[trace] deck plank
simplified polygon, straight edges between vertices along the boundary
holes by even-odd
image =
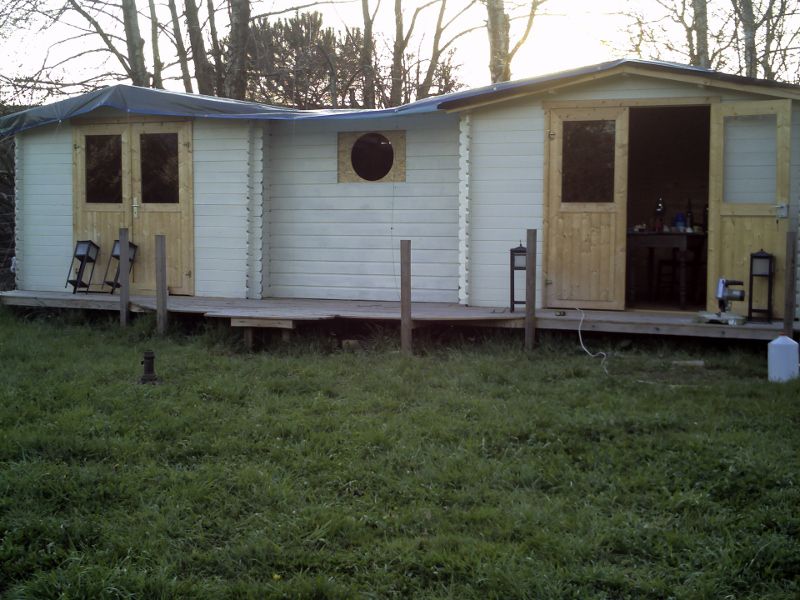
[[[268,327],[280,324],[338,319],[373,321],[400,321],[400,302],[271,298],[257,299],[169,296],[168,309],[172,313],[195,314],[211,318],[227,319],[239,326]],[[580,325],[582,331],[737,339],[770,340],[781,334],[781,323],[748,323],[738,326],[698,323],[691,312],[645,310],[629,311],[581,311],[573,309],[537,309],[537,329],[576,331]],[[417,325],[439,323],[467,326],[515,328],[521,327],[523,313],[510,313],[506,307],[476,307],[447,303],[412,303],[412,317]],[[43,292],[17,290],[0,293],[0,302],[6,305],[45,308],[67,308],[116,311],[119,307],[119,296],[109,294],[72,294],[68,292]],[[131,296],[131,310],[141,312],[153,312],[157,309],[155,297]]]

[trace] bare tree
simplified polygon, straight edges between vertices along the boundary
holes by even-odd
[[[363,37],[360,56],[360,64],[364,80],[363,101],[365,108],[376,108],[375,86],[376,78],[374,61],[375,57],[375,47],[373,31],[373,27],[378,10],[382,1],[378,0],[374,11],[370,13],[370,5],[369,0],[361,0],[363,24]]]
[[[489,39],[490,53],[489,67],[492,83],[507,81],[511,78],[511,62],[518,51],[527,40],[536,16],[540,8],[547,0],[527,0],[525,4],[526,14],[526,22],[523,32],[517,42],[511,47],[510,33],[511,15],[507,12],[504,0],[483,0],[487,10],[487,31]]]
[[[199,94],[214,95],[215,90],[214,81],[214,69],[208,59],[205,44],[199,19],[198,7],[195,3],[195,0],[185,0],[185,9],[186,19],[195,71],[195,78],[197,82]]]
[[[170,11],[174,44],[176,49],[177,59],[180,66],[181,76],[184,86],[184,90],[188,93],[193,93],[193,88],[188,63],[188,56],[183,39],[183,35],[180,26],[177,8],[174,0],[168,0],[168,6]]]
[[[230,32],[226,54],[227,62],[224,73],[224,95],[231,98],[244,99],[247,87],[247,56],[249,32],[250,0],[230,0]]]
[[[153,57],[153,70],[152,83],[154,88],[163,88],[163,81],[162,76],[163,64],[161,61],[158,41],[159,33],[159,24],[156,13],[156,9],[154,0],[148,0],[151,25],[151,46]]]

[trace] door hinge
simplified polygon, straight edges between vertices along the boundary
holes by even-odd
[[[553,280],[549,279],[550,278],[545,278],[545,282],[544,280],[545,285],[551,285],[553,284]]]
[[[189,270],[185,273],[185,275],[187,278],[191,278],[192,276],[192,272],[193,271]]]
[[[552,140],[556,139],[556,132],[553,130],[549,130],[547,135],[550,140]]]

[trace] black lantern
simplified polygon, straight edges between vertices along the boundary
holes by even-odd
[[[514,312],[516,305],[525,305],[525,300],[515,300],[515,271],[525,271],[527,268],[527,249],[520,244],[520,245],[510,250],[510,312]]]
[[[750,255],[749,297],[748,306],[748,320],[752,320],[754,314],[763,314],[768,322],[771,322],[773,311],[773,287],[775,259],[774,255],[767,253],[763,249]],[[767,304],[766,308],[753,308],[754,288],[754,279],[765,279],[767,290]]]
[[[106,272],[103,279],[105,284],[111,287],[110,293],[113,294],[116,289],[120,287],[119,281],[120,271],[120,266],[119,262],[120,258],[120,244],[119,240],[115,240],[109,260],[107,264]],[[129,246],[128,257],[129,261],[128,272],[130,273],[134,262],[138,246],[129,241]],[[113,279],[109,280],[108,275],[112,261],[116,261],[116,267]]]
[[[83,289],[88,293],[99,251],[99,246],[90,240],[81,240],[76,243],[75,250],[71,261],[65,286],[73,285],[73,295],[79,289]],[[86,267],[91,264],[91,269],[89,275],[88,280],[84,281],[84,276]],[[75,278],[71,277],[74,270]]]

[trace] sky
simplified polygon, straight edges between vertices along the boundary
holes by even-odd
[[[549,0],[536,20],[529,38],[512,63],[512,77],[516,79],[600,62],[625,56],[626,38],[622,32],[626,21],[619,13],[623,6],[637,6],[637,2],[630,0]],[[43,31],[19,31],[0,41],[0,54],[7,57],[3,67],[4,74],[33,72],[50,54],[50,62],[86,49],[86,40],[52,46],[72,32],[66,24],[60,24]],[[486,16],[485,7],[479,5],[463,16],[456,30],[473,27],[478,29],[456,41],[456,64],[462,65],[458,73],[459,78],[468,88],[490,84],[488,65],[488,41],[484,25]],[[337,28],[362,25],[360,0],[339,1],[320,5],[316,9],[323,13],[325,25]],[[90,54],[71,64],[66,78],[77,80],[89,74],[119,69],[115,59],[106,55]],[[375,28],[390,43],[394,33],[393,0],[383,0]],[[253,15],[275,11],[305,3],[305,0],[253,0]],[[417,32],[430,31],[432,27],[426,27],[423,19],[434,20],[437,15],[433,7],[423,13],[417,25]],[[140,27],[149,52],[149,20],[140,17]],[[512,23],[512,45],[519,37],[524,23],[523,19]],[[414,7],[425,0],[404,0],[408,22]],[[175,80],[164,83],[169,89],[182,90],[181,82]],[[165,39],[162,43],[162,60],[166,60],[170,45]],[[468,0],[449,0],[454,10]],[[138,0],[140,13],[146,13],[146,0]],[[423,38],[416,38],[424,46],[430,42]],[[101,56],[105,57],[106,65],[102,64]],[[515,0],[506,0],[508,6]],[[171,72],[177,76],[177,68]]]

